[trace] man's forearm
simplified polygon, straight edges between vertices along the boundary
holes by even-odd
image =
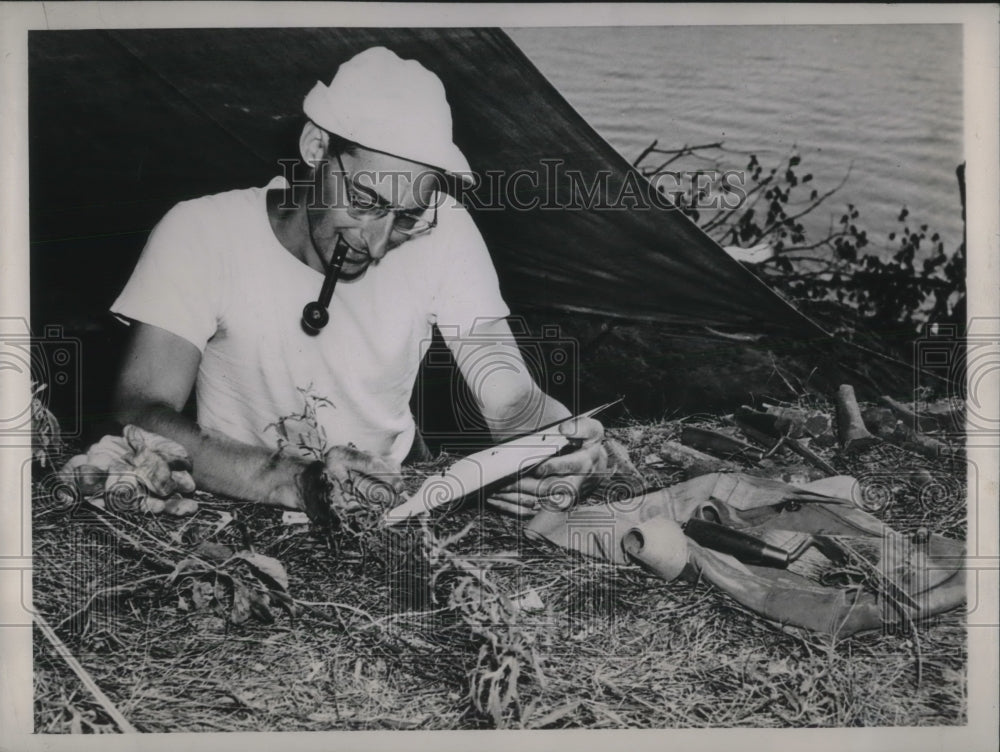
[[[195,422],[166,404],[154,403],[140,406],[119,407],[116,414],[120,422],[133,424],[176,441],[188,451],[193,463],[192,474],[199,489],[243,499],[289,507],[297,475],[305,466],[304,462],[289,456],[280,456],[278,452],[236,441],[220,433],[203,429]]]
[[[499,440],[535,431],[542,427],[571,417],[572,413],[561,403],[543,392],[536,385],[524,393],[520,398],[495,410],[495,414],[485,416],[487,423],[494,438]]]

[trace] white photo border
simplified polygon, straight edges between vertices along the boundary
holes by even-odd
[[[27,33],[31,29],[364,26],[514,27],[549,26],[864,24],[902,23],[961,24],[964,29],[964,134],[968,207],[968,287],[970,316],[1000,322],[998,189],[1000,88],[997,5],[928,4],[924,5],[662,4],[513,4],[198,2],[46,3],[5,3],[0,4],[0,70],[3,106],[0,121],[0,317],[27,317],[29,308],[28,210]],[[55,750],[86,747],[172,749],[181,745],[192,751],[265,747],[277,743],[304,750],[326,750],[335,745],[358,749],[403,747],[409,750],[500,749],[515,744],[523,751],[573,745],[592,747],[627,744],[629,749],[708,749],[913,750],[993,750],[997,742],[998,691],[997,604],[997,503],[997,477],[997,448],[969,447],[969,458],[980,467],[976,514],[970,516],[969,551],[986,563],[977,573],[979,595],[990,594],[994,627],[969,629],[969,674],[968,725],[963,727],[903,729],[894,728],[765,730],[761,729],[633,731],[441,732],[344,732],[281,734],[148,734],[139,743],[125,736],[92,738],[31,735],[33,712],[31,630],[15,626],[0,629],[0,749]],[[0,479],[4,485],[0,512],[0,624],[10,623],[5,614],[22,613],[30,596],[30,519],[21,518],[22,470],[31,453],[28,448],[5,446],[0,436]],[[23,382],[0,396],[4,404],[23,404],[29,388],[26,373]],[[991,374],[992,394],[1000,393],[996,372]],[[996,416],[997,403],[985,408]]]

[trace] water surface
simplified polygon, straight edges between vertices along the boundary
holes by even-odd
[[[961,211],[955,169],[962,160],[962,31],[958,25],[857,26],[603,27],[589,28],[506,29],[513,39],[576,109],[625,157],[633,161],[654,138],[667,148],[719,141],[737,152],[756,152],[764,164],[773,165],[797,148],[803,159],[800,175],[810,172],[821,192],[836,185],[852,167],[847,185],[810,219],[810,234],[818,233],[840,216],[847,201],[857,204],[873,243],[888,245],[887,234],[899,228],[896,219],[904,204],[914,218],[942,234],[949,250],[961,241]],[[728,167],[743,168],[747,160],[743,153],[732,153]]]

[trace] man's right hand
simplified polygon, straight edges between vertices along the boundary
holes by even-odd
[[[348,446],[336,446],[328,450],[323,468],[331,483],[322,483],[309,477],[311,463],[297,458],[282,458],[287,467],[276,470],[271,487],[263,501],[268,504],[305,511],[313,518],[317,509],[324,504],[348,510],[365,501],[388,506],[403,489],[403,479],[400,466],[391,460]],[[317,494],[330,495],[325,499],[316,498]]]

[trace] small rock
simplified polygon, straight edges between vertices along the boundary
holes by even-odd
[[[307,525],[309,521],[308,516],[303,512],[289,510],[282,513],[282,524],[286,526],[303,525]]]
[[[337,722],[340,718],[336,713],[328,712],[316,712],[306,715],[307,719],[314,722],[325,723]]]
[[[650,454],[643,459],[643,464],[648,466],[653,465],[660,465],[665,464],[663,460],[659,455],[655,454]]]
[[[536,590],[533,588],[520,597],[512,600],[512,605],[515,610],[530,612],[544,610],[545,606]]]

